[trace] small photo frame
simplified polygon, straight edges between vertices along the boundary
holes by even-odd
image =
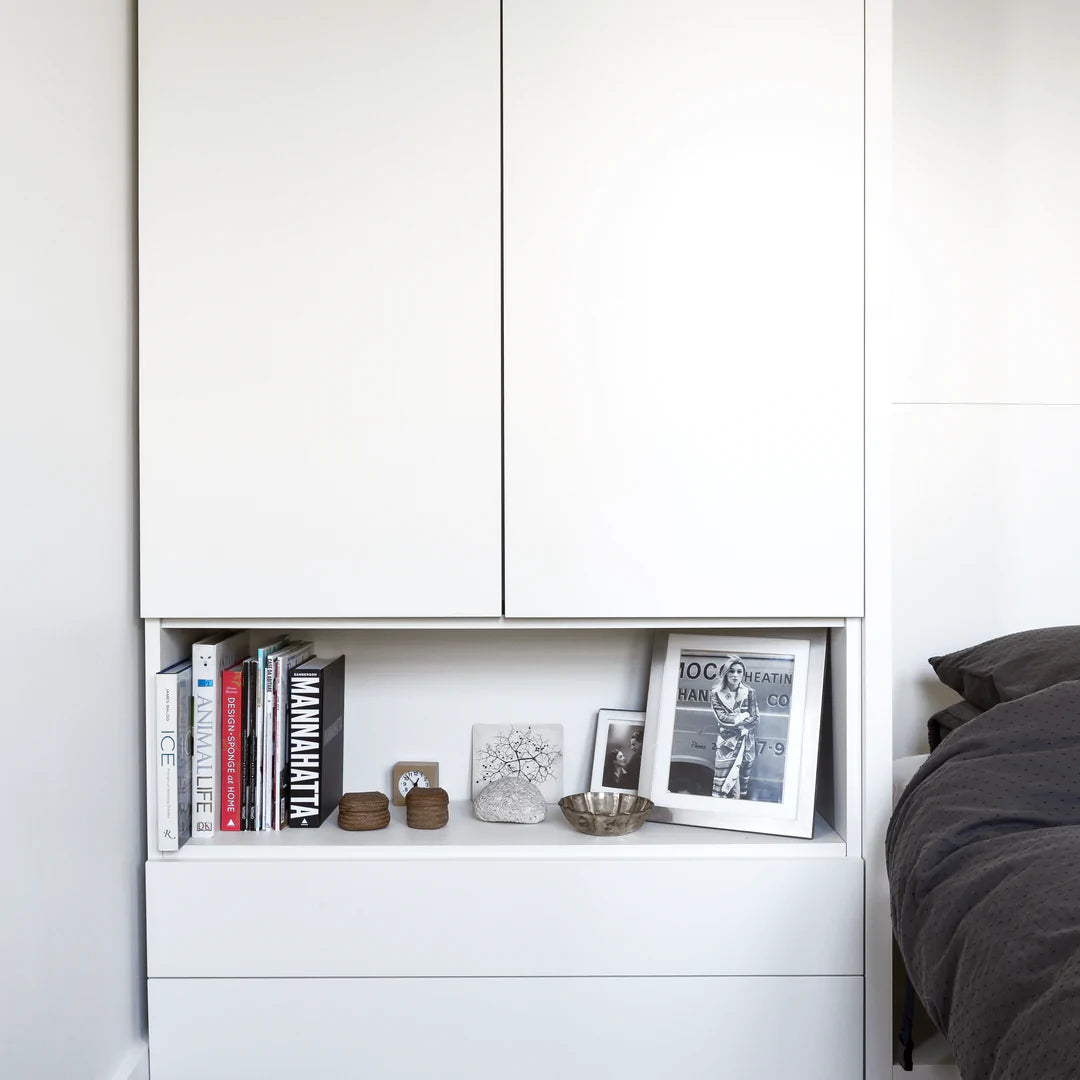
[[[774,638],[735,634],[697,635],[656,634],[650,678],[639,793],[654,801],[653,820],[805,838],[812,837],[827,631],[805,630]]]
[[[645,713],[601,708],[597,715],[597,722],[590,790],[634,794],[638,791],[643,753]]]

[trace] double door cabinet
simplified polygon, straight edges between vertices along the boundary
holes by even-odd
[[[862,594],[862,6],[855,0],[504,1],[465,1],[143,0],[140,6],[140,246],[142,610],[149,617],[780,617],[860,614]]]
[[[553,821],[536,833],[477,833],[460,803],[447,829],[419,840],[399,822],[370,842],[337,830],[193,840],[173,856],[147,851],[147,942],[152,1076],[392,1076],[407,1064],[443,1077],[578,1074],[861,1077],[863,1030],[860,656],[863,584],[863,5],[855,0],[354,0],[139,0],[140,457],[142,612],[147,621],[147,683],[201,632],[225,626],[292,629],[347,657],[345,789],[385,788],[394,759],[438,757],[452,800],[467,796],[470,723],[518,715],[564,723],[568,792],[585,786],[596,707],[643,708],[652,628],[829,628],[831,685],[823,730],[817,829],[809,842],[652,823],[628,843],[590,843]]]

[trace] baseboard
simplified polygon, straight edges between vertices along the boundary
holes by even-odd
[[[150,1074],[148,1045],[144,1040],[130,1050],[124,1059],[123,1063],[114,1074],[112,1080],[149,1080]]]

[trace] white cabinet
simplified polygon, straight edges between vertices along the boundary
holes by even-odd
[[[345,790],[386,789],[393,760],[437,759],[452,800],[467,796],[470,724],[506,718],[564,724],[568,792],[586,787],[596,709],[645,707],[652,628],[829,629],[832,671],[813,841],[659,825],[610,843],[574,835],[554,810],[543,828],[480,826],[458,805],[446,830],[418,838],[398,818],[386,834],[247,834],[192,841],[176,855],[155,852],[153,698],[149,696],[147,930],[153,1075],[393,1075],[410,1043],[437,1076],[497,1075],[474,1051],[480,1025],[503,1033],[539,1014],[559,1052],[523,1058],[518,1075],[583,1074],[858,1077],[861,1066],[863,981],[862,696],[862,6],[854,0],[676,0],[415,0],[344,4],[326,0],[140,0],[141,539],[148,681],[204,632],[237,625],[313,638],[318,655],[346,654]]]
[[[189,1080],[194,1075],[212,1080],[257,1076],[265,1080],[326,1076],[342,1080],[377,1080],[404,1075],[427,1075],[446,1080],[543,1080],[597,1076],[647,1080],[663,1077],[722,1077],[726,1080],[850,1080],[862,1074],[862,980],[857,978],[750,979],[688,978],[285,980],[205,980],[149,980],[149,1017],[155,1036],[150,1055],[153,1080]],[[201,1018],[200,1041],[193,1041],[189,1018],[196,1010]],[[297,1029],[306,1033],[302,1042],[291,1036]],[[250,1039],[237,1039],[238,1029],[250,1033]]]
[[[861,0],[689,0],[610,3],[597,0],[504,0],[505,418],[506,615],[511,616],[784,616],[862,612],[863,10]]]
[[[499,0],[343,4],[330,0],[141,0],[139,14],[139,180],[142,613],[146,616],[491,616],[501,612]]]
[[[591,0],[506,0],[464,0],[371,5],[287,0],[143,0],[140,9],[140,225],[142,612],[149,617],[788,617],[862,613],[862,5],[854,0],[790,0],[609,4]]]

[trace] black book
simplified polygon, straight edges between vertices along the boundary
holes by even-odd
[[[248,658],[243,662],[242,675],[242,703],[243,741],[241,817],[241,829],[247,831],[254,830],[255,779],[257,764],[255,740],[258,666],[256,658]]]
[[[289,675],[287,755],[287,822],[289,827],[307,828],[320,826],[336,809],[341,799],[343,782],[344,679],[345,660],[344,655],[333,658],[314,658],[298,665]]]

